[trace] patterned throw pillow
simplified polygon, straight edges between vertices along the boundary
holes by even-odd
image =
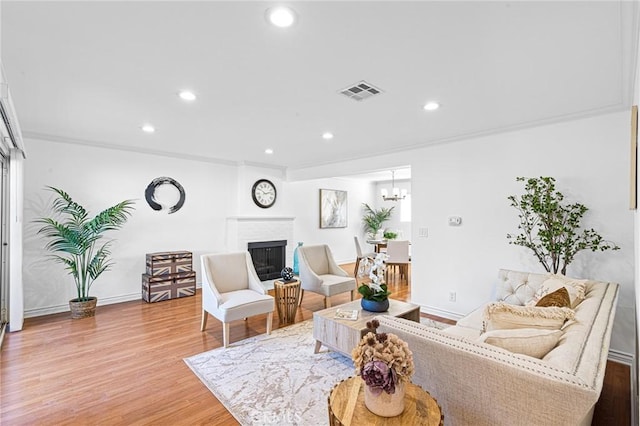
[[[563,286],[557,290],[544,296],[536,303],[535,307],[571,307],[571,302],[569,294],[567,288]]]
[[[548,278],[544,281],[531,300],[526,303],[525,306],[536,306],[539,300],[548,294],[552,293],[562,287],[566,288],[569,294],[571,304],[570,307],[574,309],[585,297],[585,284],[588,280],[578,280],[569,278],[559,274],[550,274]]]
[[[512,305],[501,302],[495,302],[487,305],[484,314],[484,331],[504,329],[530,328],[559,330],[564,325],[565,321],[574,319],[574,310],[564,307],[536,307]]]

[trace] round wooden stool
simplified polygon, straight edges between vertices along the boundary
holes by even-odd
[[[329,422],[330,426],[371,425],[396,425],[400,426],[413,425],[443,426],[444,417],[436,400],[429,393],[411,382],[406,385],[405,406],[403,413],[397,416],[386,418],[375,415],[366,408],[364,401],[364,381],[357,375],[342,381],[333,388],[328,399]]]

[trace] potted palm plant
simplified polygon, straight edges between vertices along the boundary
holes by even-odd
[[[387,208],[383,207],[379,209],[374,209],[367,204],[363,202],[363,208],[365,213],[362,218],[363,223],[365,232],[369,234],[370,238],[375,239],[377,234],[381,231],[383,223],[387,221],[391,217],[394,207]]]
[[[63,264],[65,268],[74,279],[77,291],[77,297],[69,301],[72,318],[81,318],[94,316],[97,298],[89,296],[89,292],[94,281],[104,272],[110,269],[113,264],[110,258],[110,246],[113,240],[102,241],[105,232],[118,229],[124,225],[134,209],[134,200],[125,200],[99,213],[91,219],[86,209],[72,199],[70,195],[60,189],[52,187],[46,187],[56,194],[50,209],[54,217],[37,218],[36,222],[44,226],[37,232],[50,240],[45,248],[53,253],[50,257],[58,263]]]

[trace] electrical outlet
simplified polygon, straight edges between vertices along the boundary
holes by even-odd
[[[456,302],[456,292],[449,292],[449,301],[452,302]]]

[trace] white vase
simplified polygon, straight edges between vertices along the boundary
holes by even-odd
[[[368,410],[377,415],[383,417],[392,417],[400,415],[404,411],[405,395],[405,385],[403,381],[396,384],[395,391],[393,394],[389,394],[384,391],[377,395],[374,395],[366,384],[364,386],[364,402]]]

